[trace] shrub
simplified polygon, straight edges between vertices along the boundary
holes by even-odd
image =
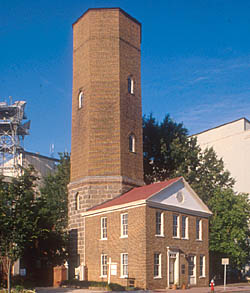
[[[119,284],[115,283],[111,283],[107,285],[107,289],[111,291],[125,291],[125,287]]]

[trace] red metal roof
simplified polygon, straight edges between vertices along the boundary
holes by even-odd
[[[149,199],[149,197],[157,193],[166,188],[166,187],[179,180],[182,177],[179,177],[165,181],[151,184],[140,187],[134,188],[126,193],[119,196],[115,198],[105,202],[97,206],[91,207],[93,208],[88,209],[88,211],[96,210],[110,207],[112,206],[125,204],[136,201]]]

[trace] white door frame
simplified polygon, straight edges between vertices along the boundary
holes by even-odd
[[[175,283],[179,284],[179,280],[180,280],[179,276],[180,258],[180,254],[178,249],[172,249],[169,247],[167,247],[167,286],[169,289],[170,285],[170,258],[175,258],[174,267],[174,283]]]

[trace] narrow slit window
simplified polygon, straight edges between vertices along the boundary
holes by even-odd
[[[83,106],[83,101],[84,95],[82,91],[80,91],[78,97],[78,107],[80,110]]]
[[[135,135],[133,134],[132,133],[129,137],[129,151],[131,152],[135,152]]]
[[[75,196],[75,210],[79,210],[80,208],[80,197],[78,191]]]
[[[134,94],[134,79],[132,77],[128,77],[128,91],[130,94]]]

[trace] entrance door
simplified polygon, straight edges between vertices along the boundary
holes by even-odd
[[[188,280],[190,285],[196,285],[196,257],[194,256],[189,256],[188,259]]]
[[[169,271],[169,282],[170,284],[174,284],[175,282],[175,276],[174,278],[175,274],[175,268],[174,270],[175,266],[175,258],[170,258]]]

